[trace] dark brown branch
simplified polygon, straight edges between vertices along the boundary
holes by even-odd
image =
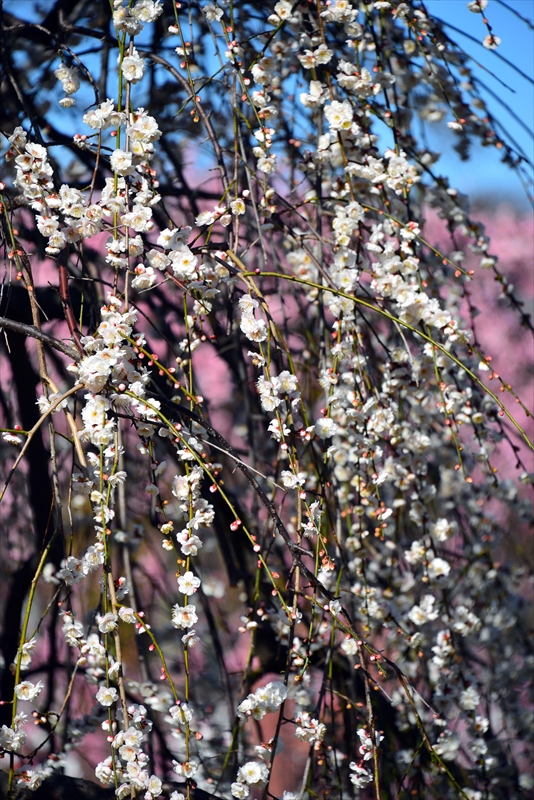
[[[68,356],[77,362],[81,360],[81,355],[73,348],[52,336],[43,332],[38,330],[35,326],[15,321],[5,317],[0,317],[0,329],[10,330],[16,333],[33,338],[44,343]]]
[[[59,286],[61,299],[66,320],[72,337],[76,345],[76,348],[82,357],[84,353],[83,347],[72,307],[69,294],[68,281],[68,271],[67,264],[68,256],[63,250],[58,258],[59,276]]]

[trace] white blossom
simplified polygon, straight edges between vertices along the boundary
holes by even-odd
[[[190,571],[186,571],[184,574],[178,577],[178,588],[181,593],[187,596],[191,596],[197,591],[201,584],[201,580]]]
[[[332,437],[337,433],[338,427],[336,423],[329,417],[325,417],[317,420],[315,424],[315,431],[316,435],[322,439],[326,439]]]
[[[117,690],[113,687],[101,686],[96,695],[96,699],[103,707],[108,707],[114,704],[118,699],[118,694]]]
[[[38,681],[35,685],[30,681],[23,681],[15,686],[15,693],[18,699],[32,702],[40,693],[43,687],[42,681]]]
[[[121,66],[122,73],[127,81],[134,84],[139,82],[142,78],[144,73],[145,60],[140,56],[136,48],[133,46],[131,54],[123,58]]]
[[[196,612],[196,608],[192,603],[184,606],[174,605],[172,611],[172,623],[174,627],[184,629],[190,628],[197,623],[198,619]]]

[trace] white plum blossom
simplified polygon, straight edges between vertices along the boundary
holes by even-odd
[[[306,473],[302,472],[295,474],[287,470],[283,470],[281,473],[281,480],[284,487],[290,489],[301,487],[305,483],[306,479]]]
[[[260,786],[267,782],[269,774],[268,768],[263,762],[255,762],[249,761],[239,768],[238,773],[238,782],[244,783],[250,786]]]
[[[199,765],[197,761],[192,759],[184,762],[178,762],[173,759],[173,769],[179,776],[189,778],[196,774],[197,770],[198,772]]]
[[[224,13],[222,9],[217,7],[214,3],[209,3],[202,7],[202,11],[206,18],[210,22],[218,22],[222,17]]]
[[[83,118],[83,122],[90,127],[96,130],[101,130],[111,126],[117,124],[118,120],[113,117],[116,115],[114,101],[108,98],[106,101],[100,104],[97,108],[86,113]]]
[[[310,83],[310,88],[308,93],[300,93],[300,101],[305,107],[310,108],[319,107],[325,104],[327,96],[325,88],[321,82],[312,80]]]
[[[498,48],[502,41],[501,38],[493,34],[489,34],[485,36],[482,43],[484,47],[490,50],[494,50]]]
[[[488,4],[489,0],[471,0],[467,5],[468,9],[474,13],[482,13]]]
[[[136,0],[131,10],[133,15],[139,20],[144,23],[147,24],[154,21],[159,17],[163,10],[163,6],[161,4],[161,0]]]
[[[311,717],[308,712],[302,712],[296,716],[295,721],[296,726],[295,733],[295,737],[309,744],[322,741],[326,733],[326,725],[318,720]]]
[[[66,65],[62,65],[54,71],[55,76],[62,84],[63,90],[67,96],[71,95],[77,92],[80,87],[80,82],[78,72],[75,67],[67,67]]]
[[[180,243],[169,253],[169,257],[171,264],[171,268],[176,277],[182,280],[192,280],[196,275],[196,267],[198,263],[198,259],[185,244]]]
[[[316,435],[322,439],[326,439],[331,437],[335,435],[338,429],[337,424],[329,417],[325,417],[317,420],[314,428]]]
[[[178,588],[181,593],[187,596],[193,595],[199,588],[201,584],[201,580],[190,571],[187,571],[178,577]]]
[[[274,390],[278,393],[286,393],[290,394],[296,391],[298,384],[297,377],[289,372],[288,370],[283,370],[278,376],[273,379],[273,384]]]
[[[436,522],[432,524],[431,529],[433,534],[439,542],[444,542],[458,533],[458,524],[453,520],[448,520],[444,518],[439,518]]]
[[[370,770],[362,766],[357,765],[355,762],[351,762],[349,766],[351,771],[350,780],[357,788],[364,788],[365,786],[373,781],[373,775]]]
[[[118,694],[117,690],[113,687],[109,686],[101,686],[96,695],[96,699],[103,707],[108,707],[114,704],[118,699]]]
[[[409,619],[417,626],[421,626],[430,621],[437,619],[439,612],[433,608],[437,599],[432,595],[426,594],[421,600],[419,605],[414,605],[408,614]]]
[[[132,210],[121,217],[123,225],[130,227],[137,232],[148,232],[152,230],[154,226],[152,219],[153,212],[151,208],[141,205],[134,204]],[[114,171],[118,172],[118,170],[114,167]],[[122,172],[119,174],[130,174]],[[119,151],[115,151],[114,155]]]
[[[232,797],[242,800],[249,797],[250,793],[249,786],[245,783],[241,783],[240,781],[236,781],[231,784],[231,791]]]
[[[121,70],[124,76],[127,81],[134,84],[139,82],[142,78],[144,73],[145,60],[140,56],[136,48],[134,46],[131,52],[132,53],[123,58],[121,65]]]
[[[480,696],[476,690],[473,686],[469,686],[468,688],[461,692],[460,697],[459,703],[462,709],[469,711],[475,710],[478,706],[480,702]]]
[[[262,687],[251,694],[240,703],[237,709],[238,718],[245,719],[252,717],[256,720],[261,720],[266,714],[275,712],[285,700],[288,693],[287,688],[282,682],[271,682]]]
[[[12,134],[8,137],[8,141],[11,146],[17,148],[18,150],[22,150],[26,144],[27,140],[27,133],[21,126],[17,126],[14,130]]]
[[[298,55],[299,60],[305,69],[311,69],[316,66],[328,64],[331,60],[334,54],[325,44],[321,44],[315,51],[308,49]]]
[[[195,224],[200,227],[207,225],[211,225],[215,222],[217,218],[217,214],[214,212],[207,211],[199,213],[195,219]]]
[[[267,327],[265,322],[261,319],[257,319],[252,316],[247,316],[243,315],[241,319],[240,327],[247,338],[252,341],[259,342],[264,342],[267,338]]]
[[[133,156],[131,152],[126,152],[120,149],[115,149],[111,156],[110,161],[112,171],[117,174],[123,176],[132,174],[134,172],[133,161]]]
[[[98,619],[98,627],[101,633],[109,633],[116,629],[118,624],[117,616],[111,612],[109,612],[104,615]]]
[[[191,533],[189,530],[185,529],[176,535],[177,542],[179,543],[182,553],[187,556],[195,556],[198,554],[198,550],[202,547],[203,543],[199,537]]]
[[[130,624],[134,624],[137,622],[137,618],[134,609],[124,606],[119,609],[118,615],[123,622]]]
[[[330,126],[331,130],[337,131],[350,129],[353,119],[353,111],[349,102],[345,100],[342,102],[334,101],[330,104],[325,106],[324,113],[327,120]]]
[[[43,685],[42,681],[38,681],[35,685],[30,681],[23,681],[15,686],[15,693],[18,699],[32,702],[40,693],[42,691]]]
[[[198,619],[196,612],[196,608],[192,603],[184,606],[176,605],[173,606],[172,615],[172,623],[174,627],[185,629],[190,628],[197,623]]]
[[[1,364],[10,360],[2,388],[6,469],[13,480],[7,495],[9,575],[46,583],[17,586],[29,602],[23,632],[11,655],[13,722],[0,730],[0,748],[17,760],[17,783],[34,790],[97,730],[112,750],[95,768],[96,777],[120,798],[170,795],[149,760],[171,750],[180,790],[170,800],[218,785],[235,799],[260,796],[283,747],[308,751],[298,783],[327,797],[352,783],[353,793],[388,794],[434,783],[445,797],[448,778],[461,773],[465,796],[516,799],[533,788],[522,738],[529,728],[528,565],[520,557],[523,532],[533,517],[527,498],[529,433],[511,408],[526,409],[512,359],[494,353],[474,317],[486,313],[479,282],[491,272],[505,313],[525,323],[523,276],[501,263],[519,248],[492,240],[477,211],[441,169],[428,126],[450,131],[462,162],[477,145],[500,151],[504,163],[523,171],[521,151],[494,117],[471,61],[424,5],[410,0],[246,3],[204,2],[187,9],[157,0],[112,0],[110,37],[99,18],[58,20],[62,40],[36,49],[25,81],[19,42],[42,27],[8,22],[13,123],[5,133],[7,172],[1,187],[7,246],[4,282],[18,281],[20,293],[6,286]],[[24,423],[16,345],[19,327],[27,337],[27,391],[37,368],[43,388],[34,409],[45,423],[36,439],[50,448],[53,498],[49,521],[35,516],[32,462],[16,460],[37,431]],[[35,726],[56,720],[65,686],[70,690],[55,751],[32,772],[21,755],[28,721],[16,703],[34,702]],[[51,643],[36,647],[44,625],[58,624],[58,657],[67,670],[51,709],[41,708],[43,681],[22,680],[21,671],[44,675]],[[79,113],[69,159],[60,158],[65,132],[46,105],[70,109],[83,82],[85,111]],[[479,44],[494,51],[501,43],[487,0],[465,0],[481,27]],[[31,120],[25,98],[41,74],[54,88]],[[118,93],[100,103],[109,52],[118,69]],[[44,550],[60,521],[67,527],[63,559]],[[416,746],[423,739],[450,768],[438,771]],[[223,750],[238,758],[233,776],[216,774]],[[503,454],[511,441],[521,475],[518,488]],[[96,707],[72,714],[84,682]],[[177,577],[177,594],[163,611],[167,577]],[[12,320],[21,291],[31,317]],[[527,356],[517,343],[524,375],[528,376]],[[190,602],[202,587],[202,609]],[[32,538],[32,522],[48,526]]]
[[[0,731],[0,747],[9,752],[17,753],[26,741],[26,732],[21,728],[13,728],[3,725]]]
[[[431,560],[428,566],[428,574],[431,579],[439,579],[445,577],[450,573],[451,569],[451,565],[443,559],[436,557]]]

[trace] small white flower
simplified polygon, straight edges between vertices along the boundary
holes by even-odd
[[[201,213],[196,217],[195,222],[196,226],[200,227],[213,224],[217,218],[217,215],[213,212],[206,211]]]
[[[495,50],[500,45],[502,40],[497,36],[493,34],[488,34],[483,40],[482,44],[486,48],[491,50]]]
[[[250,785],[262,785],[268,780],[269,772],[268,767],[264,764],[260,762],[252,762],[252,761],[244,764],[238,771],[238,782]]]
[[[244,800],[249,797],[250,793],[249,787],[245,784],[238,781],[231,784],[231,793],[233,797],[238,798],[238,800]]]
[[[183,644],[186,649],[191,648],[201,640],[196,635],[196,631],[193,629],[187,633],[183,636],[181,638]]]
[[[242,331],[249,340],[257,342],[261,342],[267,340],[267,330],[266,323],[260,319],[258,320],[251,316],[242,316],[240,327]]]
[[[436,522],[431,525],[431,531],[438,541],[443,542],[457,534],[458,530],[458,524],[454,521],[450,521],[445,518],[439,518]]]
[[[0,733],[0,747],[11,752],[17,752],[26,741],[26,734],[24,730],[15,730],[3,724]]]
[[[134,47],[132,51],[132,54],[125,57],[122,62],[121,69],[126,80],[132,83],[137,83],[143,78],[145,61],[138,53],[136,48]]]
[[[74,94],[80,87],[80,82],[76,68],[63,65],[55,70],[54,74],[62,84],[63,90],[66,95]]]
[[[354,772],[350,776],[351,782],[358,788],[363,788],[369,783],[373,780],[373,776],[370,770],[367,770],[366,768],[359,766],[354,762],[350,762],[349,768]]]
[[[344,640],[341,644],[341,648],[345,653],[347,655],[355,655],[358,650],[357,642],[353,638],[349,638]]]
[[[419,605],[414,605],[408,614],[409,619],[416,625],[420,626],[429,621],[435,620],[439,616],[438,612],[434,610],[434,605],[436,598],[432,595],[426,594],[421,600]]]
[[[98,619],[98,628],[101,633],[109,633],[116,629],[118,624],[117,620],[117,616],[110,611],[103,616]]]
[[[475,710],[478,706],[480,701],[480,697],[478,693],[474,687],[470,686],[465,690],[461,692],[459,704],[462,709],[470,711]]]
[[[116,149],[112,154],[110,160],[110,164],[112,171],[116,174],[123,176],[132,174],[134,170],[132,163],[132,153],[128,153],[120,149]]]
[[[101,705],[105,707],[109,707],[118,700],[118,691],[113,687],[101,686],[96,695],[96,699]]]
[[[276,391],[290,394],[296,391],[298,385],[296,376],[292,374],[287,370],[285,370],[280,373],[278,377],[273,380],[273,382],[276,387]]]
[[[428,574],[431,579],[437,579],[442,577],[446,577],[449,573],[451,569],[450,564],[443,559],[436,557],[429,563],[428,568]]]
[[[185,606],[180,606],[177,604],[173,606],[172,615],[172,625],[177,628],[186,629],[191,628],[198,621],[198,617],[196,613],[196,607],[192,603]]]
[[[259,307],[259,302],[249,294],[245,294],[238,300],[238,305],[241,311],[244,316],[252,316],[255,309]]]
[[[197,591],[201,584],[200,578],[194,576],[194,575],[191,571],[187,571],[182,575],[178,579],[178,588],[181,593],[187,596],[191,596]]]
[[[300,472],[296,475],[286,469],[281,472],[281,478],[284,488],[294,488],[301,487],[305,483],[306,479],[306,473]]]
[[[13,134],[7,138],[10,146],[20,150],[25,146],[27,139],[27,134],[22,127],[18,126],[14,130]]]
[[[176,277],[182,280],[193,279],[196,275],[195,269],[198,263],[198,259],[186,245],[180,243],[170,252],[169,257],[172,264],[172,270]]]
[[[43,687],[42,681],[38,681],[38,683],[34,684],[30,681],[24,681],[15,686],[15,693],[18,699],[32,702],[40,693]]]
[[[309,744],[322,741],[326,733],[326,725],[311,717],[308,712],[301,712],[295,719],[296,726],[295,735],[296,738]]]
[[[3,432],[2,436],[5,442],[12,445],[19,445],[21,442],[21,438],[15,435],[8,432]]]
[[[193,776],[197,771],[199,766],[197,761],[193,760],[188,761],[181,763],[173,760],[173,770],[180,776],[188,778]]]
[[[230,203],[230,209],[234,215],[241,215],[245,213],[246,209],[245,204],[243,200],[239,198]]]
[[[211,3],[209,3],[201,9],[206,18],[210,22],[214,22],[218,21],[222,18],[224,11],[215,5]]]
[[[133,609],[129,607],[120,607],[118,614],[121,620],[125,622],[125,623],[134,624],[137,622],[137,618]]]
[[[279,18],[281,20],[289,19],[291,16],[293,4],[287,0],[280,0],[276,4],[274,8],[274,12]]]
[[[336,434],[338,429],[337,425],[330,417],[325,417],[317,420],[315,424],[315,431],[316,435],[322,439],[326,439]]]
[[[162,12],[163,8],[159,1],[154,2],[153,0],[138,0],[131,9],[133,16],[143,23],[149,23],[157,19]]]
[[[325,106],[324,113],[327,120],[330,126],[331,130],[335,131],[342,130],[348,130],[351,128],[353,119],[353,110],[349,101],[346,100],[342,102],[334,101],[330,104]]]
[[[467,3],[467,7],[471,12],[476,13],[482,13],[488,4],[488,0],[473,0]]]
[[[341,608],[341,604],[339,600],[335,600],[329,603],[329,605],[330,613],[336,617],[340,615],[342,609]]]
[[[152,775],[149,779],[147,787],[148,792],[154,797],[160,796],[162,789],[162,783],[161,779],[154,775]]]
[[[199,549],[204,545],[198,536],[191,534],[189,530],[185,529],[176,535],[177,540],[181,547],[182,553],[187,556],[196,556]]]

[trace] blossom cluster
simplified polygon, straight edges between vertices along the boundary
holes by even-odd
[[[479,340],[474,278],[491,275],[525,326],[525,312],[465,197],[432,170],[438,156],[417,134],[417,125],[448,124],[462,157],[473,140],[499,147],[513,166],[521,163],[497,132],[466,57],[419,3],[382,0],[365,4],[341,0],[302,5],[282,0],[260,8],[211,3],[168,9],[158,0],[115,1],[111,18],[118,44],[115,96],[88,106],[72,147],[79,160],[72,169],[53,160],[48,134],[18,126],[8,138],[17,203],[1,205],[17,269],[24,254],[13,221],[17,204],[29,209],[54,271],[66,269],[82,305],[75,315],[62,279],[57,282],[76,357],[61,379],[73,385],[48,421],[57,531],[71,531],[68,548],[39,567],[43,595],[31,596],[11,671],[15,677],[9,724],[1,726],[0,747],[23,761],[30,728],[16,703],[33,702],[36,728],[57,712],[36,707],[58,691],[32,676],[43,668],[39,630],[27,633],[32,603],[42,605],[43,619],[59,602],[58,664],[75,665],[71,688],[85,685],[82,716],[56,716],[64,744],[57,757],[60,768],[87,734],[100,730],[110,747],[94,771],[120,797],[158,798],[170,773],[187,794],[194,785],[244,799],[259,791],[293,800],[295,784],[278,790],[273,762],[285,759],[279,737],[309,751],[299,793],[326,797],[350,789],[397,795],[434,784],[441,797],[453,791],[475,799],[514,800],[530,789],[521,737],[532,721],[527,696],[529,620],[525,601],[528,572],[510,552],[507,533],[533,518],[522,486],[504,476],[502,451],[509,446],[525,485],[532,482],[522,448],[529,436],[505,401],[512,397],[520,415],[526,406],[493,367]],[[68,110],[94,80],[76,50],[63,49],[55,74],[65,93],[59,105]],[[36,400],[43,421],[60,393],[47,372],[63,368],[40,353],[38,363],[45,395]],[[41,288],[32,253],[17,274],[32,300]],[[33,771],[18,769],[19,781],[35,789],[54,769],[48,758]],[[467,5],[488,30],[483,45],[492,50],[500,43],[486,15],[487,0]],[[27,332],[64,354],[63,334],[34,324]],[[172,44],[159,54],[142,33],[155,22]],[[444,243],[430,237],[425,217],[442,220]],[[6,429],[5,446],[19,446],[28,431]],[[71,442],[77,468],[67,475],[65,454]],[[221,66],[215,76],[207,54],[213,46]],[[272,714],[275,734],[265,739]]]
[[[285,685],[280,682],[270,682],[253,693],[249,694],[239,705],[237,709],[237,714],[240,719],[245,719],[251,716],[254,720],[261,720],[268,713],[274,713],[286,699],[287,695],[287,689]]]

